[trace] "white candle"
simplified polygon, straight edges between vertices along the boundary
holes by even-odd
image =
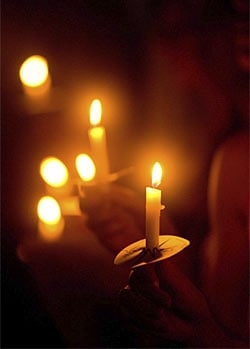
[[[152,250],[159,247],[159,240],[160,222],[161,200],[161,190],[156,188],[160,184],[162,175],[162,170],[160,165],[157,161],[153,166],[152,173],[152,187],[146,187],[146,248]]]
[[[88,130],[88,134],[90,142],[92,154],[95,163],[96,169],[96,178],[100,180],[105,180],[109,173],[109,164],[107,152],[106,135],[106,131],[104,127],[99,125],[101,121],[102,108],[101,103],[98,99],[94,99],[92,103],[90,109],[90,124],[93,126]]]

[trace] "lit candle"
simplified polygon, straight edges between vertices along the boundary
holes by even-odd
[[[40,165],[40,174],[44,181],[49,185],[53,187],[58,188],[63,186],[67,183],[69,175],[68,174],[68,170],[67,168],[62,161],[54,157],[48,157],[44,159],[43,160]]]
[[[61,237],[64,227],[64,220],[61,214],[61,209],[57,201],[53,197],[49,196],[43,196],[39,201],[37,207],[37,212],[39,219],[38,226],[39,232],[42,238],[47,241],[53,241],[57,240]]]
[[[99,125],[101,121],[102,108],[100,100],[94,99],[90,107],[90,123],[92,126],[88,131],[89,140],[90,140],[91,149],[96,168],[96,178],[100,180],[104,180],[107,178],[109,171],[109,164],[107,152],[106,137],[106,132],[104,127]]]
[[[162,170],[160,165],[157,161],[153,166],[152,173],[152,187],[146,187],[146,248],[152,250],[159,247],[159,239],[160,221],[161,199],[161,190],[156,188],[161,182]]]
[[[84,182],[88,182],[93,180],[95,176],[96,172],[95,164],[94,163],[89,155],[85,154],[80,154],[76,156],[75,162],[76,168],[78,173],[80,177]]]
[[[58,197],[59,196],[63,196],[70,195],[72,188],[71,184],[69,180],[69,174],[68,170],[66,166],[62,161],[55,157],[47,157],[43,159],[40,165],[40,174],[46,185],[46,190],[47,194]]]
[[[35,97],[40,97],[45,96],[49,89],[51,85],[51,80],[48,68],[47,60],[43,57],[38,55],[34,55],[25,60],[22,65],[19,71],[19,76],[23,86],[24,91],[27,95]]]

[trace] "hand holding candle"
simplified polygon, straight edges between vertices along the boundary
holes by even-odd
[[[104,127],[99,125],[101,121],[102,108],[100,100],[96,99],[92,103],[90,109],[90,124],[93,126],[88,130],[88,134],[91,146],[92,153],[93,157],[96,167],[96,176],[97,180],[105,180],[109,173],[109,164],[107,152],[106,137],[106,131]]]
[[[133,268],[139,267],[147,264],[154,263],[172,256],[179,252],[189,245],[189,241],[181,237],[173,235],[159,235],[160,227],[160,212],[164,207],[161,203],[161,190],[156,188],[161,183],[162,171],[161,165],[157,162],[153,165],[152,174],[152,187],[146,187],[146,233],[145,239],[139,240],[127,246],[116,255],[114,262],[116,265],[127,263]]]

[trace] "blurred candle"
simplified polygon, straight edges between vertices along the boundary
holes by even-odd
[[[90,181],[94,179],[96,171],[95,165],[91,157],[86,154],[80,154],[76,157],[75,162],[76,168],[78,173],[80,177],[83,181]]]
[[[43,196],[39,201],[37,207],[37,213],[39,218],[38,227],[40,233],[42,238],[47,241],[54,241],[59,239],[63,231],[64,227],[64,220],[61,214],[61,210],[59,205],[57,201],[53,197],[49,196]]]
[[[54,157],[48,157],[44,159],[43,160],[40,165],[40,174],[44,181],[51,186],[57,188],[65,185],[68,180],[68,172],[67,168],[62,161]]]
[[[104,127],[100,126],[102,112],[102,108],[100,100],[96,99],[92,101],[90,108],[90,123],[92,126],[88,131],[89,140],[90,140],[91,149],[93,157],[96,167],[96,178],[100,180],[105,180],[109,173],[109,164],[107,152],[106,137],[106,132]]]
[[[156,188],[161,182],[162,170],[160,165],[157,161],[153,166],[152,173],[152,187],[146,187],[146,248],[152,250],[159,247],[159,241],[160,221],[161,199],[161,190]]]
[[[40,165],[40,174],[42,178],[46,184],[46,190],[47,194],[55,197],[62,196],[70,195],[72,191],[72,184],[69,180],[69,173],[67,168],[63,162],[57,158],[51,156],[43,159]]]
[[[49,72],[47,60],[43,57],[39,55],[33,55],[25,60],[21,66],[19,71],[19,75],[25,94],[26,94],[32,97],[41,97],[46,95],[50,88],[51,84],[51,78]]]

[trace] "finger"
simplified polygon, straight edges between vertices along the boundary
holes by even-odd
[[[165,310],[161,313],[161,317],[151,320],[145,319],[149,322],[146,325],[149,331],[151,327],[151,333],[157,336],[165,339],[168,341],[170,340],[176,342],[183,342],[187,341],[190,337],[192,332],[192,328],[186,320],[182,319],[177,316],[172,312]]]
[[[209,312],[207,304],[205,298],[199,289],[181,272],[179,268],[168,260],[160,261],[156,266],[156,272],[159,278],[160,287],[166,291],[171,295],[174,306],[185,314],[191,317],[201,315],[208,316]]]
[[[159,315],[159,307],[158,307],[153,303],[147,300],[147,299],[140,295],[132,291],[129,287],[126,287],[120,291],[119,297],[120,303],[123,308],[130,316],[132,318],[136,321],[137,320],[139,320],[139,322],[144,322],[146,318],[157,318]]]
[[[165,291],[159,288],[159,281],[153,265],[143,266],[144,267],[137,268],[131,272],[130,277],[129,284],[133,290],[154,302],[159,306],[167,308],[171,306],[171,298],[169,294]]]
[[[133,292],[127,287],[120,292],[120,301],[130,318],[130,323],[140,329],[143,329],[147,332],[154,336],[163,338],[167,340],[175,341],[186,340],[190,335],[190,327],[184,320],[180,319],[172,313],[167,311],[164,309],[157,306],[153,306],[151,302],[147,302],[143,297],[139,296]]]

